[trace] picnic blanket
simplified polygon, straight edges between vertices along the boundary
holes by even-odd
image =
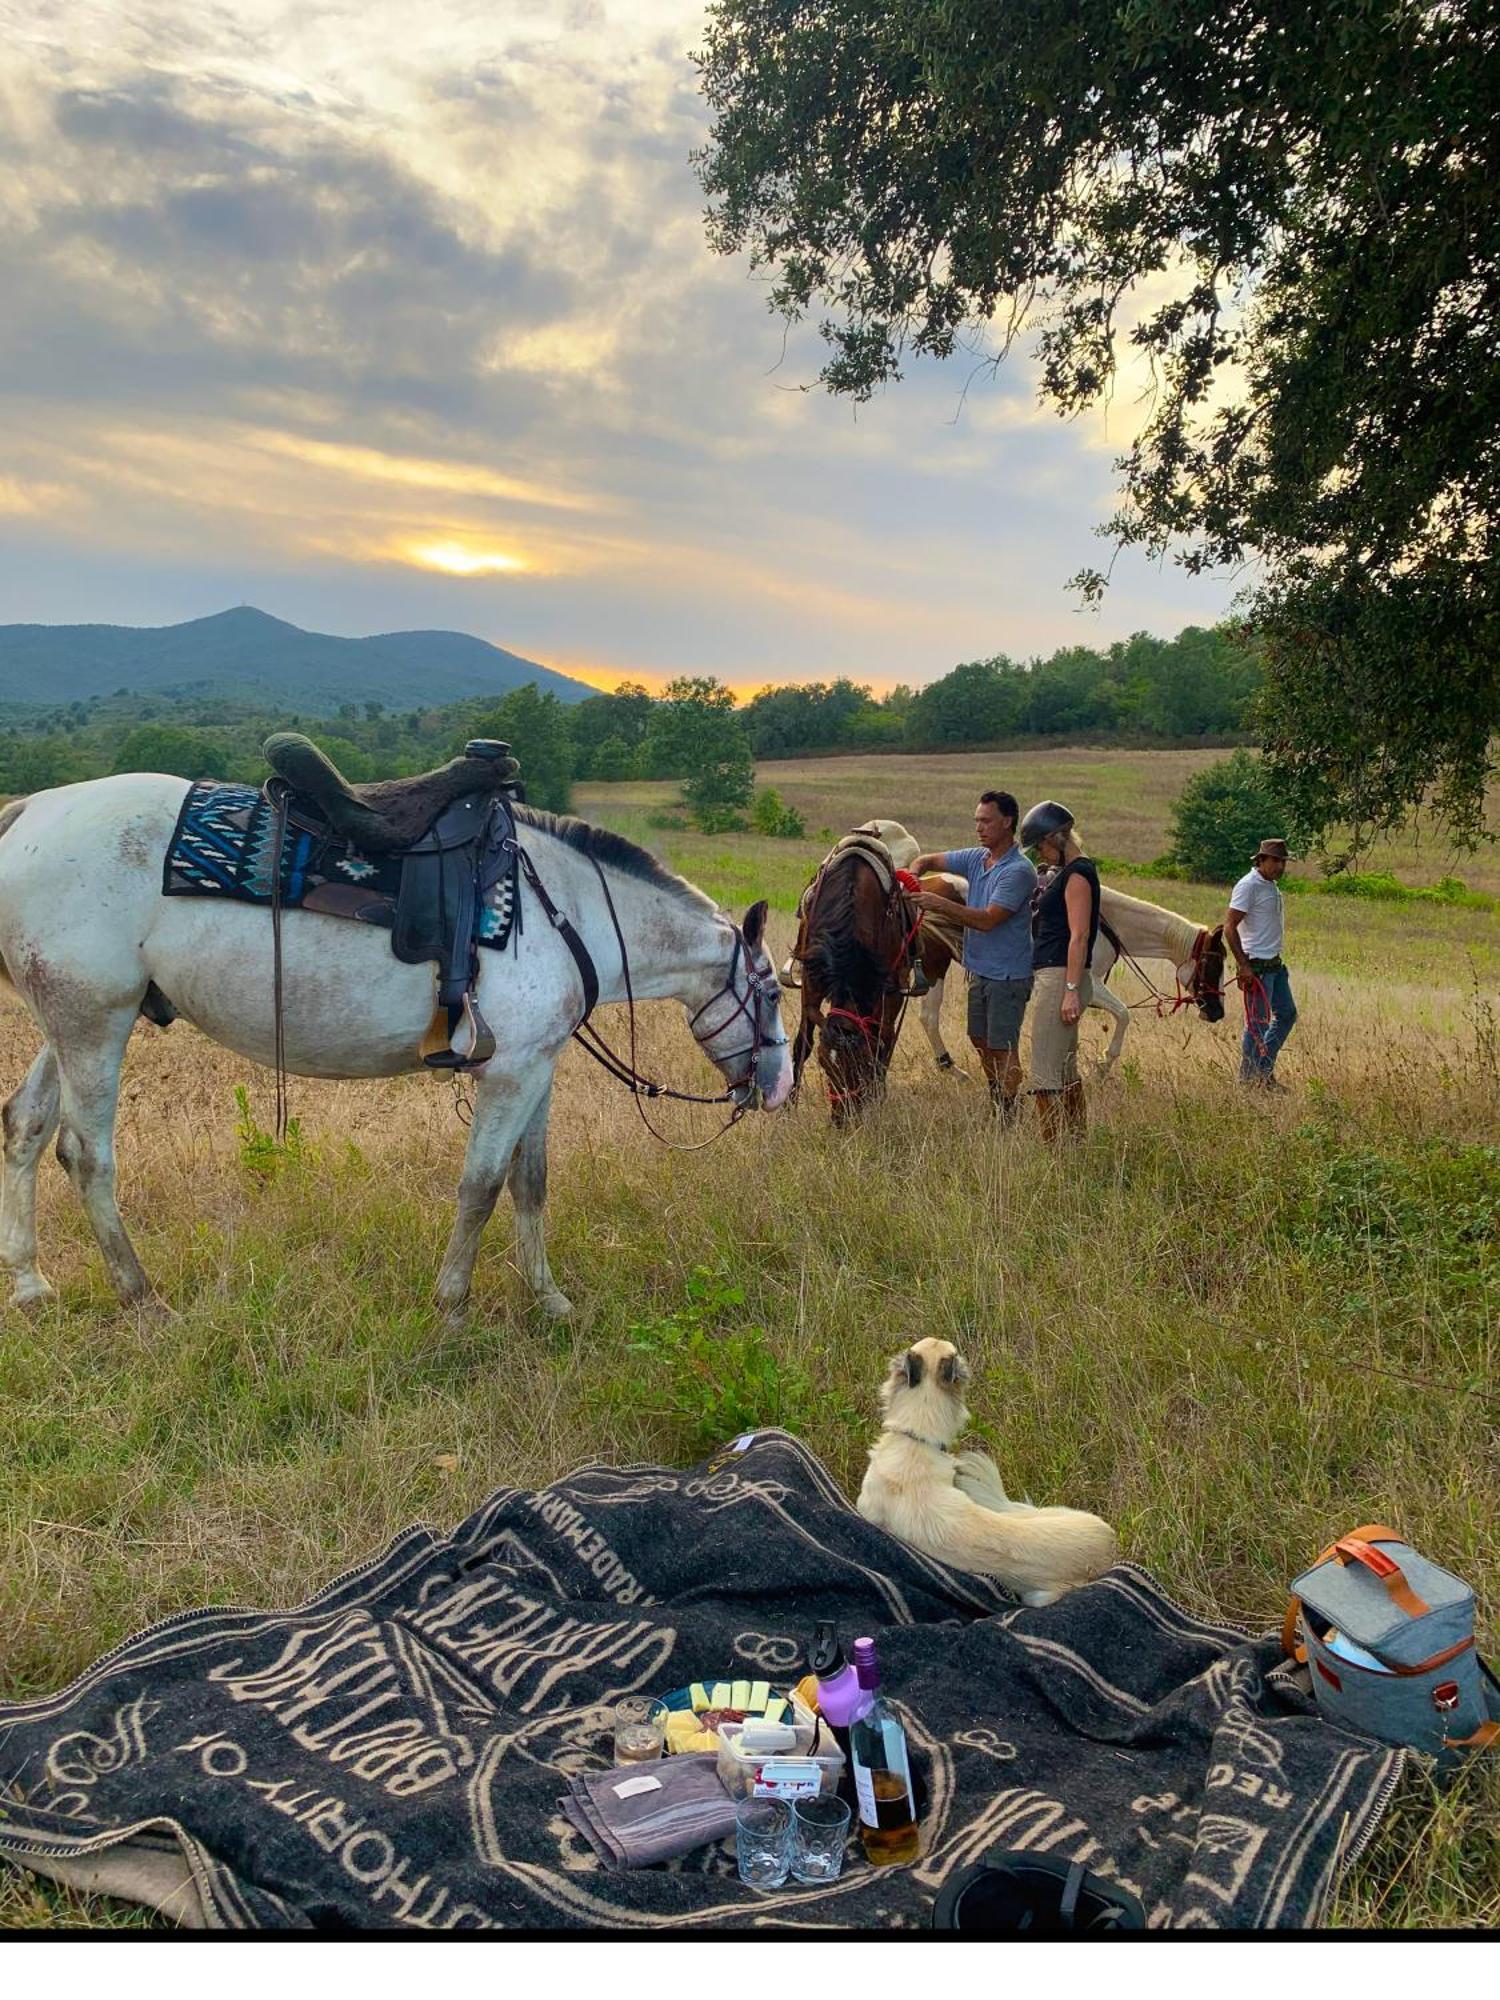
[[[232,1928],[923,1928],[945,1878],[998,1844],[1075,1858],[1131,1887],[1155,1927],[1291,1928],[1314,1922],[1344,1864],[1367,1841],[1395,1785],[1403,1754],[1327,1726],[1298,1692],[1272,1676],[1278,1644],[1190,1617],[1129,1564],[1047,1608],[1019,1608],[994,1586],[924,1558],[860,1519],[818,1460],[784,1432],[755,1433],[691,1470],[586,1468],[537,1493],[503,1488],[448,1536],[421,1525],[293,1611],[200,1610],[173,1617],[120,1646],[54,1698],[0,1706],[0,1853],[45,1875],[135,1898],[189,1925]],[[839,1882],[760,1893],[742,1886],[722,1842],[653,1869],[609,1872],[560,1807],[569,1778],[610,1762],[610,1707],[630,1691],[665,1691],[702,1677],[796,1678],[816,1619],[878,1637],[886,1689],[911,1743],[923,1845],[915,1864],[872,1870],[855,1848]]]

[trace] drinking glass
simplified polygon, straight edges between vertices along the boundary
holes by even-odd
[[[614,1764],[618,1767],[654,1761],[660,1758],[663,1752],[665,1732],[665,1710],[661,1704],[647,1697],[635,1696],[626,1698],[616,1705],[613,1714],[614,1740]]]
[[[736,1843],[739,1878],[743,1883],[758,1889],[773,1889],[782,1886],[788,1879],[792,1833],[792,1814],[787,1802],[771,1799],[746,1798],[736,1807]]]
[[[823,1883],[838,1879],[842,1870],[851,1818],[849,1806],[834,1794],[794,1800],[793,1807],[790,1873],[798,1882]]]

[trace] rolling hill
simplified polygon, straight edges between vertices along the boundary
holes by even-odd
[[[448,631],[411,631],[353,639],[306,631],[251,607],[243,607],[167,627],[0,625],[0,708],[46,708],[123,693],[246,700],[309,714],[334,714],[342,703],[378,700],[391,709],[406,710],[501,694],[529,682],[569,703],[596,692],[585,684],[470,635]]]

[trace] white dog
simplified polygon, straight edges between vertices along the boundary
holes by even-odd
[[[1047,1604],[1067,1590],[1102,1574],[1117,1558],[1116,1536],[1108,1523],[1092,1514],[1063,1507],[1037,1507],[1008,1499],[994,1461],[975,1451],[954,1455],[949,1447],[968,1424],[962,1389],[971,1372],[950,1342],[926,1337],[895,1359],[880,1392],[884,1421],[856,1504],[861,1515],[897,1538],[955,1568],[991,1577],[1032,1605]]]

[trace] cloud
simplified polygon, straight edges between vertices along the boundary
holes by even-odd
[[[963,389],[970,365],[918,364],[901,387],[859,412],[800,389],[822,361],[812,335],[786,339],[745,270],[708,254],[689,154],[705,133],[688,50],[701,37],[701,8],[678,0],[411,6],[408,0],[237,0],[232,8],[173,0],[50,0],[33,31],[0,49],[0,374],[7,457],[0,507],[25,540],[0,616],[113,616],[123,556],[160,578],[162,623],[232,565],[239,594],[279,592],[339,629],[361,629],[376,578],[387,625],[408,577],[413,622],[434,623],[432,591],[452,592],[450,619],[539,657],[599,657],[629,672],[704,667],[740,680],[832,671],[921,679],[976,651],[1044,647],[1079,635],[1062,579],[1098,553],[1089,528],[1109,508],[1110,464],[1092,431],[1040,412],[1023,362]],[[1173,624],[1217,613],[1224,592],[1125,566],[1108,620]],[[67,569],[67,609],[39,605],[40,580]]]

